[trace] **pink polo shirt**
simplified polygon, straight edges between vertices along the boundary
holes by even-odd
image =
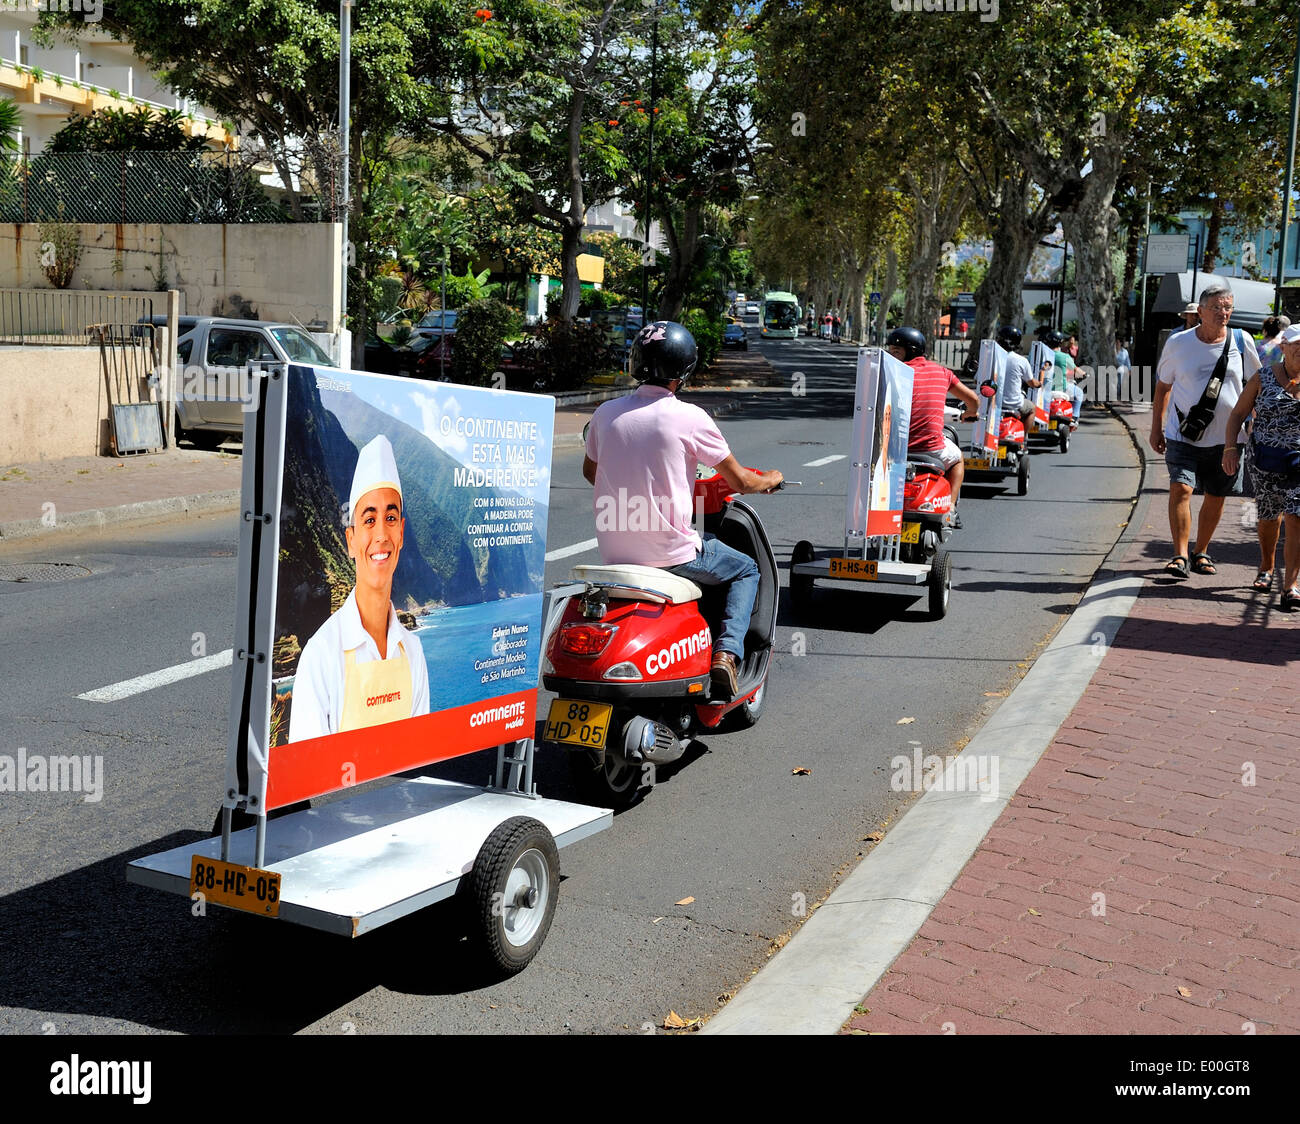
[[[594,413],[586,439],[586,455],[597,464],[594,505],[597,536],[602,560],[606,565],[631,564],[666,567],[694,560],[701,541],[692,526],[694,514],[693,496],[697,462],[713,467],[730,456],[730,448],[711,418],[697,406],[682,402],[665,388],[645,383],[630,395],[601,404]]]

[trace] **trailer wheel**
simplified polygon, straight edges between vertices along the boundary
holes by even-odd
[[[527,817],[512,817],[498,826],[483,843],[469,876],[476,921],[488,957],[502,972],[512,975],[524,969],[539,951],[551,927],[558,897],[560,867],[554,838],[543,823]]]
[[[792,607],[798,612],[805,612],[811,605],[814,578],[809,575],[802,575],[794,572],[795,565],[813,561],[816,554],[812,545],[808,540],[801,540],[795,544],[791,554],[791,569],[789,585]]]
[[[1058,436],[1060,452],[1065,454],[1068,450],[1069,444],[1070,427],[1067,423],[1058,427]]]
[[[1018,495],[1022,496],[1026,495],[1028,491],[1029,473],[1029,459],[1026,454],[1022,454],[1019,463],[1017,471]]]
[[[931,568],[927,578],[929,612],[931,619],[938,620],[945,616],[948,608],[950,597],[952,566],[951,556],[945,548],[939,547],[931,560]]]
[[[623,810],[633,805],[643,793],[645,787],[642,782],[642,765],[623,762],[607,751],[602,765],[598,769],[587,751],[568,753],[571,777],[582,801],[592,806]]]

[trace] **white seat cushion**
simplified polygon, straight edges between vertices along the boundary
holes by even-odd
[[[688,579],[658,568],[629,564],[611,566],[579,565],[572,568],[573,579],[606,589],[612,598],[645,599],[643,595],[649,595],[649,599],[663,603],[680,604],[699,599],[702,595],[701,587]]]

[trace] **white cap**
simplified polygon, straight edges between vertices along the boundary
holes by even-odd
[[[1292,343],[1300,340],[1300,325],[1292,325],[1283,329],[1279,334],[1277,338],[1279,343]]]
[[[376,437],[361,449],[353,479],[349,498],[348,513],[351,520],[355,521],[357,504],[366,493],[381,488],[391,488],[401,496],[402,490],[392,447],[387,437],[382,434]]]

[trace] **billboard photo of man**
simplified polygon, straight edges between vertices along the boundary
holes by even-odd
[[[356,567],[356,584],[343,604],[306,643],[297,666],[288,739],[292,742],[426,714],[430,711],[428,669],[419,641],[401,625],[391,599],[394,574],[401,554],[405,529],[402,489],[391,442],[380,434],[361,449],[352,481],[345,532],[348,552]]]

